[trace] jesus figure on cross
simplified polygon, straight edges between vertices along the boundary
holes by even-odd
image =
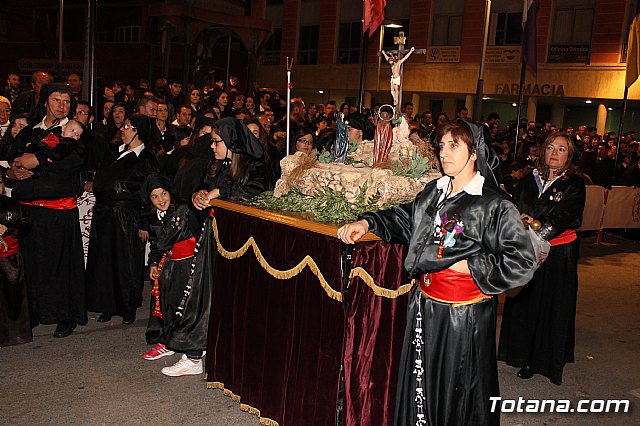
[[[400,59],[395,55],[388,55],[383,49],[381,52],[384,57],[389,63],[391,66],[391,71],[392,73],[390,83],[390,89],[394,102],[394,106],[398,108],[398,103],[401,87],[401,75],[402,65],[411,55],[415,49],[413,46],[405,56]]]

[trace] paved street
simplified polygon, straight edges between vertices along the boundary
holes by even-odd
[[[125,328],[116,318],[106,325],[97,323],[93,313],[87,327],[81,327],[67,339],[54,339],[51,335],[55,326],[40,326],[35,328],[34,343],[0,349],[0,425],[92,425],[111,424],[134,425],[259,425],[258,418],[239,410],[239,405],[223,395],[220,390],[208,390],[203,377],[168,378],[159,373],[161,368],[178,360],[175,356],[151,362],[143,360],[138,356],[147,349],[143,338],[147,314],[141,309],[134,325]],[[502,425],[640,425],[640,255],[640,242],[634,242],[607,235],[603,245],[595,246],[593,237],[583,239],[580,267],[580,285],[578,307],[576,361],[565,369],[564,384],[559,387],[538,376],[526,381],[516,378],[516,369],[499,364],[502,397],[506,399],[568,399],[575,402],[580,399],[630,399],[632,412],[625,414],[540,414],[518,413],[502,415]]]

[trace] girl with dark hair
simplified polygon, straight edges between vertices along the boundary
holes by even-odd
[[[296,130],[291,132],[290,139],[291,143],[289,149],[291,154],[298,152],[303,152],[308,155],[312,152],[315,146],[315,137],[313,133],[310,128],[304,127],[298,127]]]
[[[176,199],[171,183],[165,176],[153,173],[148,177],[141,191],[141,195],[150,208],[150,250],[148,259],[149,275],[153,285],[149,319],[145,335],[147,343],[155,345],[141,356],[146,360],[154,360],[174,354],[173,350],[167,348],[169,331],[174,324],[183,293],[184,285],[190,277],[190,266],[193,260],[197,237],[201,234],[200,230],[202,221],[197,217],[188,204],[179,203]]]
[[[185,102],[186,105],[189,106],[192,112],[191,117],[194,118],[201,113],[203,102],[202,96],[202,92],[197,88],[195,86],[191,86],[187,91],[187,96]]]
[[[158,163],[155,157],[145,146],[150,137],[151,126],[155,125],[148,116],[135,114],[125,120],[122,130],[123,144],[118,152],[112,155],[96,172],[93,184],[93,189],[96,199],[92,218],[86,272],[88,310],[101,313],[97,322],[109,322],[113,315],[121,316],[123,324],[128,325],[135,321],[137,307],[141,306],[144,275],[144,246],[148,238],[147,226],[143,222],[141,212],[143,205],[139,192],[148,175],[158,170]]]
[[[515,207],[498,187],[493,170],[499,165],[495,153],[487,143],[491,139],[485,125],[460,121],[441,124],[437,132],[440,159],[445,176],[428,184],[412,203],[377,212],[367,212],[360,215],[361,220],[344,226],[338,230],[338,235],[346,244],[352,244],[370,230],[388,242],[409,244],[404,266],[416,283],[410,297],[397,389],[395,425],[499,425],[499,410],[491,410],[490,398],[499,396],[497,365],[495,353],[495,333],[497,310],[497,295],[512,288],[524,285],[533,274],[536,260],[533,248]]]
[[[10,121],[9,125],[5,134],[0,140],[0,161],[8,161],[9,157],[12,147],[14,141],[20,131],[24,128],[28,126],[28,120],[29,114],[25,113],[21,113],[14,116]]]
[[[535,374],[542,374],[555,384],[560,385],[565,363],[574,361],[576,304],[578,285],[578,274],[579,242],[575,231],[581,224],[586,192],[584,179],[577,175],[572,160],[574,149],[572,138],[567,133],[552,133],[542,145],[533,172],[524,177],[514,195],[523,220],[535,229],[539,228],[538,234],[552,245],[546,261],[536,272],[532,279],[516,296],[506,298],[501,329],[498,357],[509,365],[519,367],[518,378],[529,379]]]
[[[212,111],[216,111],[214,113],[215,116],[217,112],[217,117],[218,119],[232,116],[231,108],[229,106],[229,100],[228,95],[223,89],[215,88],[211,94],[210,99],[210,103],[212,107]]]
[[[109,143],[109,148],[112,153],[116,152],[122,143],[120,130],[124,124],[127,113],[127,105],[123,102],[118,102],[113,105],[110,114],[107,118],[107,124],[105,134],[105,138]]]
[[[262,160],[263,150],[259,141],[239,120],[232,118],[223,118],[216,123],[216,128],[211,133],[210,145],[213,150],[215,159],[210,166],[205,182],[206,188],[193,194],[192,202],[196,209],[201,210],[209,208],[209,201],[215,198],[239,200],[255,197],[266,189],[266,170]],[[196,246],[198,251],[191,264],[190,276],[184,287],[184,296],[179,304],[174,324],[167,332],[167,347],[171,350],[184,353],[183,357],[173,365],[162,369],[162,373],[168,376],[196,375],[203,372],[202,357],[206,348],[207,330],[209,321],[212,278],[214,274],[213,253],[214,241],[211,223],[213,210],[209,210],[209,216],[206,220]]]

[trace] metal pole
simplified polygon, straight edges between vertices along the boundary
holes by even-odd
[[[623,128],[625,116],[627,108],[628,100],[628,88],[625,84],[621,114],[620,122],[619,127],[619,131],[617,137],[617,141],[616,154],[614,164],[614,170],[613,174],[614,184],[616,179],[616,172],[618,164],[619,159],[620,145]]]
[[[380,77],[381,65],[382,57],[380,53],[378,53],[377,66],[376,92],[376,97],[378,97],[379,91],[380,81]],[[383,48],[383,42],[385,30],[385,26],[381,24],[380,28],[380,32],[379,47],[378,52],[381,52]]]
[[[291,70],[293,63],[293,58],[286,57],[287,73],[287,96],[286,119],[286,155],[290,155],[290,120],[291,98]]]
[[[63,35],[64,15],[63,11],[64,9],[64,0],[60,0],[59,9],[58,38],[58,75],[62,77],[63,46]]]
[[[362,112],[363,108],[365,86],[366,76],[367,56],[368,46],[368,36],[366,32],[363,35],[361,53],[362,51],[361,58],[360,81],[359,94],[359,111]]]
[[[230,75],[230,68],[231,48],[231,35],[229,35],[228,38],[228,52],[227,56],[226,73],[226,77],[225,86],[229,83]]]
[[[519,91],[517,109],[516,132],[515,136],[514,147],[514,161],[517,161],[518,135],[519,130],[521,113],[521,109],[524,98],[523,87],[525,82],[526,74],[526,62],[523,56],[521,63],[521,73],[519,85]]]
[[[473,115],[475,120],[479,121],[481,115],[482,109],[483,85],[483,80],[485,57],[487,47],[489,23],[490,23],[491,0],[486,0],[485,17],[484,33],[483,42],[480,65],[479,75],[477,85],[476,96],[474,104],[474,108]]]
[[[96,4],[97,0],[88,0],[87,3],[86,29],[85,38],[85,52],[83,72],[82,98],[88,101],[93,107],[97,107],[95,96],[95,44]]]

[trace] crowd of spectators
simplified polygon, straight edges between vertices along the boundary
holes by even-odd
[[[144,148],[156,158],[158,170],[173,182],[182,200],[189,200],[206,174],[213,157],[211,146],[211,134],[218,120],[230,117],[243,122],[262,144],[268,187],[272,188],[280,175],[280,161],[285,155],[300,151],[310,154],[330,150],[335,142],[337,121],[359,123],[355,130],[360,139],[372,136],[362,121],[375,123],[380,104],[366,108],[330,100],[323,104],[305,103],[301,97],[293,98],[290,103],[290,130],[287,142],[287,100],[274,90],[261,88],[257,81],[246,91],[241,88],[237,77],[233,76],[226,83],[220,82],[202,87],[183,85],[182,81],[174,78],[132,82],[117,81],[101,86],[96,105],[82,99],[82,78],[72,73],[60,81],[72,98],[67,116],[81,128],[71,136],[82,141],[84,164],[80,172],[85,191],[92,192],[94,177],[108,159],[129,148],[130,140],[126,140],[134,116],[146,116],[151,126],[144,139]],[[596,128],[585,126],[559,128],[550,123],[538,126],[525,120],[510,120],[502,128],[499,114],[491,113],[481,121],[489,128],[492,146],[500,159],[500,182],[508,193],[514,194],[522,178],[533,169],[541,145],[548,135],[557,131],[568,132],[576,147],[573,162],[588,183],[609,188],[613,185],[640,186],[639,156],[640,144],[634,131],[619,136],[612,132],[599,135]],[[55,80],[47,71],[35,71],[31,78],[30,87],[21,90],[19,76],[10,73],[0,99],[0,162],[5,167],[10,167],[17,155],[17,144],[24,129],[34,128],[39,106],[50,105],[40,97]],[[445,112],[415,112],[412,102],[405,102],[401,112],[411,132],[423,140],[435,141],[436,127],[450,119]],[[468,111],[464,106],[456,111],[456,119],[468,119]],[[52,111],[47,111],[54,119],[51,129],[60,123]],[[64,132],[56,137],[65,140]],[[62,131],[71,134],[71,128]]]

